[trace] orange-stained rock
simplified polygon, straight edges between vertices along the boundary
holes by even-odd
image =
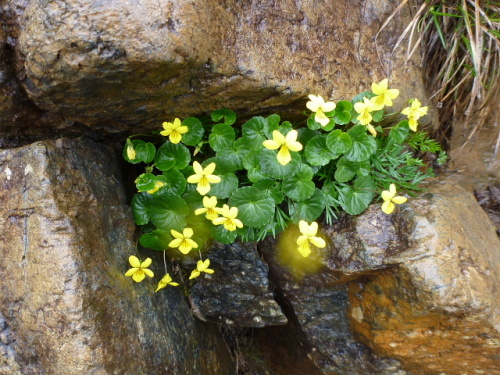
[[[349,299],[350,304],[349,313],[354,334],[377,353],[397,359],[413,374],[425,375],[500,374],[500,243],[492,225],[471,194],[453,185],[441,183],[432,187],[429,193],[418,199],[412,199],[390,220],[394,223],[404,222],[407,227],[407,245],[404,250],[384,258],[383,264],[391,265],[390,269],[360,279],[350,284]]]

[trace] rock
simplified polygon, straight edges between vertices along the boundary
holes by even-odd
[[[418,54],[406,64],[404,49],[392,50],[411,16],[405,8],[379,33],[380,27],[396,7],[392,2],[371,0],[361,3],[345,0],[334,3],[281,0],[250,2],[232,2],[212,0],[182,3],[172,0],[110,3],[85,0],[57,1],[40,1],[7,0],[3,6],[5,19],[12,26],[8,29],[17,58],[15,63],[17,76],[32,101],[43,110],[106,132],[136,132],[155,129],[173,118],[204,114],[216,109],[228,107],[243,115],[275,111],[291,116],[302,116],[307,94],[320,94],[333,100],[350,99],[360,92],[370,89],[371,82],[390,77],[392,86],[401,89],[402,93],[395,105],[399,109],[410,98],[417,96],[426,102],[421,75]]]
[[[257,328],[272,325],[279,325],[286,324],[287,320],[269,289],[268,267],[260,258],[257,252],[255,243],[241,243],[237,242],[229,245],[216,245],[207,251],[207,256],[216,272],[201,279],[191,288],[190,295],[194,305],[203,318],[209,321],[242,327],[253,327]]]
[[[0,313],[2,317],[0,364],[23,374],[216,374],[232,374],[234,366],[217,327],[195,320],[180,289],[170,288],[155,294],[156,281],[134,282],[123,274],[129,267],[127,259],[130,254],[136,254],[133,238],[135,229],[129,207],[124,204],[125,199],[114,159],[106,148],[91,141],[60,139],[56,141],[39,142],[21,148],[0,151],[0,252]],[[162,262],[152,254],[140,254],[156,259],[152,267],[158,278],[164,272]],[[15,345],[3,337],[8,330],[7,337],[15,337]]]
[[[393,215],[386,215],[381,212],[379,204],[372,205],[365,213],[355,217],[343,217],[331,227],[323,226],[322,235],[328,239],[328,245],[303,263],[305,267],[286,268],[282,263],[284,258],[280,254],[295,250],[294,240],[297,234],[292,230],[283,234],[276,245],[276,252],[272,251],[272,243],[261,247],[270,266],[272,278],[282,291],[284,300],[289,307],[287,317],[298,322],[295,333],[307,354],[322,373],[355,374],[373,374],[404,373],[434,375],[445,373],[449,375],[468,373],[498,374],[500,339],[500,243],[490,222],[471,194],[448,182],[436,182],[423,197],[411,199]],[[352,356],[347,369],[337,357],[342,351]],[[326,331],[333,331],[326,336],[331,340],[321,336]]]

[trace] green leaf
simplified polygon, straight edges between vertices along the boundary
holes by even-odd
[[[274,130],[278,130],[279,125],[280,121],[280,116],[276,114],[272,114],[266,118],[267,122],[264,126],[263,131],[264,134],[266,138],[271,139],[272,139],[272,134]]]
[[[378,122],[382,119],[384,114],[384,110],[382,109],[380,110],[374,111],[370,113],[372,117],[372,121],[374,122]]]
[[[176,169],[171,169],[162,173],[164,175],[158,176],[158,180],[164,182],[165,185],[158,191],[157,195],[169,194],[180,195],[184,193],[187,184],[186,179],[180,171]]]
[[[243,169],[243,165],[242,161],[244,156],[244,153],[234,150],[233,148],[229,150],[225,150],[221,152],[218,152],[216,157],[220,162],[224,164],[225,171],[228,172]]]
[[[351,129],[348,133],[351,138],[353,143],[351,148],[345,155],[346,158],[351,161],[360,162],[366,160],[375,152],[377,148],[377,144],[375,138],[371,135],[366,134],[366,126],[361,125],[357,125]]]
[[[389,139],[391,139],[400,144],[404,142],[406,139],[409,133],[409,125],[407,120],[403,120],[405,121],[400,121],[396,126],[392,128],[389,134]]]
[[[227,198],[238,188],[239,182],[238,178],[232,173],[225,173],[223,174],[216,174],[221,178],[221,182],[211,185],[210,194],[211,195],[215,196],[220,199],[224,199]]]
[[[151,218],[150,214],[151,210],[151,206],[153,201],[153,197],[149,194],[145,193],[135,194],[132,199],[131,206],[134,220],[137,225],[144,225],[148,224]]]
[[[229,200],[229,205],[232,207],[238,207],[239,210],[238,217],[245,226],[250,226],[259,227],[269,222],[274,217],[275,204],[273,198],[265,194],[265,193],[254,187],[244,187],[238,189],[234,192]]]
[[[318,131],[314,131],[306,127],[302,127],[304,128],[297,129],[298,133],[297,141],[301,143],[302,145],[306,145],[314,136],[322,134]]]
[[[327,141],[327,135],[318,135],[314,137],[306,144],[304,154],[306,159],[311,165],[318,166],[323,166],[329,163],[333,159],[337,158],[338,154],[333,153],[327,146],[326,139]]]
[[[169,231],[173,229],[180,231],[185,227],[186,223],[185,218],[189,213],[189,209],[184,199],[181,198],[172,194],[168,195],[166,194],[159,196],[155,196],[151,208],[151,220],[157,228]]]
[[[267,139],[264,135],[264,129],[268,121],[262,117],[258,116],[252,118],[242,126],[242,137],[243,141],[248,149],[253,150],[260,150],[263,146],[263,142]]]
[[[158,150],[155,159],[155,165],[158,169],[162,171],[166,171],[175,167],[180,170],[184,169],[190,162],[191,158],[190,153],[187,147],[181,144],[174,144],[170,142],[165,142]]]
[[[315,121],[314,118],[314,114],[311,114],[311,117],[308,118],[307,123],[307,127],[312,130],[318,130],[318,129],[322,128],[321,124]]]
[[[349,134],[339,129],[338,129],[329,133],[326,139],[326,145],[330,150],[334,154],[338,156],[347,152],[352,148],[352,140]]]
[[[155,250],[164,250],[169,248],[168,245],[172,239],[170,233],[164,230],[157,229],[147,233],[143,234],[140,238],[140,244],[145,247]]]
[[[312,169],[308,166],[302,163],[299,170],[293,177],[283,180],[282,185],[282,191],[290,198],[296,201],[302,201],[307,199],[311,197],[314,193],[316,189],[315,185],[312,181],[314,174]]]
[[[219,122],[224,116],[224,124],[227,125],[231,125],[235,123],[236,119],[236,114],[232,111],[228,109],[218,109],[220,110],[216,110],[211,113],[211,117],[214,122]]]
[[[348,214],[355,215],[362,213],[366,209],[373,199],[375,195],[375,184],[369,175],[364,177],[360,177],[354,181],[354,187],[346,186],[340,190],[339,199],[342,207]]]
[[[281,184],[273,179],[269,178],[263,178],[254,182],[253,187],[254,187],[264,192],[264,194],[269,195],[273,198],[274,202],[278,205],[284,200],[284,196],[281,190]]]
[[[309,222],[316,220],[323,212],[325,208],[325,201],[322,194],[320,190],[316,189],[314,193],[310,198],[300,202],[295,203],[291,203],[289,208],[291,220],[295,223],[298,223],[301,219]]]
[[[211,232],[214,240],[221,243],[226,244],[230,244],[234,242],[237,236],[237,231],[229,231],[225,229],[223,225],[217,225],[212,227]]]
[[[150,163],[154,159],[156,151],[155,145],[147,141],[147,143],[141,140],[130,140],[133,146],[136,153],[136,157],[132,160],[128,158],[127,152],[127,148],[128,144],[126,142],[123,152],[123,156],[126,161],[133,164],[137,164],[141,162]]]
[[[339,101],[338,103],[337,101],[333,119],[334,119],[335,123],[342,125],[349,123],[351,120],[351,111],[353,110],[353,106],[351,102],[347,101]]]
[[[157,179],[155,175],[151,173],[143,173],[136,178],[135,182],[137,190],[143,192],[141,191],[146,191],[151,190],[155,188]]]
[[[337,168],[334,177],[336,181],[341,182],[347,182],[351,180],[356,174],[359,164],[355,162],[351,162],[344,157],[341,157],[337,163]]]
[[[181,124],[188,127],[188,132],[182,135],[182,141],[185,145],[194,146],[198,145],[201,141],[204,133],[204,129],[200,120],[194,117],[190,117],[185,119]]]
[[[220,151],[227,150],[231,148],[235,140],[235,130],[231,126],[224,124],[218,124],[213,126],[211,134],[209,136],[209,143],[211,147],[214,151]]]
[[[297,152],[291,152],[292,160],[288,164],[283,166],[278,162],[277,157],[277,150],[262,149],[259,155],[261,170],[264,175],[276,179],[283,179],[291,177],[297,172],[300,166],[301,162],[301,155]]]

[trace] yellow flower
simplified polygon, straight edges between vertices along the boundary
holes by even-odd
[[[125,274],[125,276],[130,277],[130,275],[135,282],[141,282],[146,276],[150,277],[154,277],[154,273],[148,269],[152,262],[151,258],[148,258],[142,262],[135,256],[129,256],[129,262],[132,268],[128,270]]]
[[[318,229],[318,222],[313,222],[309,225],[306,221],[302,220],[299,223],[299,229],[302,235],[298,237],[297,242],[299,252],[303,257],[307,257],[311,252],[310,243],[319,248],[323,248],[326,246],[326,242],[320,237],[316,237]]]
[[[206,195],[210,190],[210,183],[214,184],[220,182],[221,178],[212,174],[215,171],[216,165],[214,162],[210,163],[205,169],[196,161],[193,163],[193,167],[195,174],[188,177],[187,180],[188,183],[198,183],[196,190],[202,195]]]
[[[159,133],[164,136],[169,136],[169,141],[175,144],[176,144],[180,142],[182,138],[182,134],[184,134],[188,131],[188,127],[186,126],[182,126],[181,124],[181,120],[178,118],[176,118],[173,123],[169,122],[165,122],[161,125],[163,125],[164,130]]]
[[[399,89],[388,89],[388,79],[384,79],[379,83],[372,82],[372,92],[377,95],[371,99],[371,100],[375,106],[375,110],[379,110],[386,106],[393,106],[392,99],[396,99],[399,94]]]
[[[178,286],[179,284],[175,282],[173,282],[171,276],[167,273],[159,282],[156,290],[154,291],[157,292],[161,289],[165,288],[167,285]]]
[[[203,199],[203,208],[196,209],[194,213],[196,214],[194,215],[199,215],[205,213],[206,213],[206,217],[208,220],[212,220],[218,217],[219,213],[221,210],[220,208],[216,207],[217,203],[217,199],[215,195],[211,197],[205,196]]]
[[[282,165],[287,165],[292,159],[290,151],[298,151],[302,150],[302,145],[296,141],[298,134],[297,130],[293,130],[289,131],[285,137],[279,131],[275,130],[272,134],[273,136],[273,140],[267,140],[263,142],[263,146],[268,149],[273,150],[279,149],[277,156],[278,162]]]
[[[390,188],[388,191],[384,190],[381,195],[384,201],[382,205],[382,211],[387,214],[391,214],[394,210],[395,208],[395,204],[401,204],[406,202],[408,198],[401,196],[396,196],[396,189],[395,184],[390,184]]]
[[[189,279],[192,279],[197,277],[200,276],[201,272],[204,272],[209,274],[213,274],[214,270],[208,268],[210,264],[210,260],[206,259],[205,261],[199,260],[197,263],[197,269],[192,271],[191,275],[190,275]]]
[[[218,217],[212,220],[213,225],[219,225],[223,224],[225,229],[229,231],[235,231],[236,227],[241,228],[243,227],[243,223],[238,219],[236,219],[238,212],[238,208],[236,207],[228,208],[230,207],[225,203],[219,213],[223,216],[222,217]]]
[[[354,108],[356,112],[360,114],[357,118],[358,121],[363,125],[368,125],[372,121],[372,117],[370,113],[374,111],[375,109],[375,104],[371,101],[365,97],[364,97],[362,102],[358,102],[354,104]],[[373,136],[373,132],[369,129],[372,134]],[[376,131],[375,134],[376,136]]]
[[[427,114],[428,110],[428,107],[421,107],[421,102],[417,99],[411,99],[410,102],[410,106],[403,109],[401,113],[408,116],[409,124],[410,129],[413,131],[417,131],[418,122],[419,118]]]
[[[127,156],[130,160],[134,160],[136,157],[136,152],[135,150],[132,142],[128,141],[127,144],[127,148],[126,153],[127,151]]]
[[[169,243],[169,247],[175,248],[179,248],[180,252],[184,254],[188,254],[192,248],[197,248],[198,244],[190,238],[195,234],[191,228],[184,228],[183,233],[178,232],[172,229],[171,232],[172,236],[176,238]]]
[[[325,102],[322,96],[308,95],[310,101],[306,103],[306,107],[311,111],[316,113],[314,120],[319,123],[324,127],[330,122],[330,118],[325,115],[325,112],[331,112],[336,108],[336,104],[333,102]]]
[[[153,194],[159,190],[159,189],[165,185],[164,182],[160,181],[156,181],[155,186],[153,189],[147,191],[147,193],[152,194]]]

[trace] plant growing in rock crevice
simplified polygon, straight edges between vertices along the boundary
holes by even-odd
[[[259,241],[270,235],[274,236],[291,225],[298,225],[301,233],[296,242],[296,251],[305,258],[316,248],[326,247],[326,242],[318,232],[317,220],[323,213],[327,223],[331,223],[342,210],[352,215],[361,214],[380,193],[384,201],[382,208],[385,213],[393,212],[397,204],[402,204],[407,198],[396,195],[396,187],[411,195],[418,191],[418,184],[433,173],[431,169],[420,170],[425,162],[413,156],[413,149],[422,150],[424,145],[433,144],[432,152],[440,151],[439,145],[417,131],[418,120],[428,112],[417,99],[411,99],[407,108],[402,111],[401,121],[394,121],[397,115],[383,112],[399,94],[398,90],[389,88],[387,79],[372,85],[372,91],[363,92],[349,101],[327,102],[319,95],[310,95],[307,107],[311,112],[305,122],[306,126],[297,127],[275,114],[265,117],[255,116],[237,128],[235,112],[225,109],[212,112],[210,120],[203,121],[193,117],[164,123],[157,143],[144,141],[135,136],[128,138],[122,155],[130,164],[146,163],[145,171],[135,181],[138,192],[131,201],[135,221],[145,232],[140,238],[141,246],[157,250],[177,249],[186,256],[197,250],[200,260],[190,279],[212,272],[209,259],[203,260],[201,251],[211,239],[225,244],[237,241]],[[176,285],[167,273],[158,286]]]

